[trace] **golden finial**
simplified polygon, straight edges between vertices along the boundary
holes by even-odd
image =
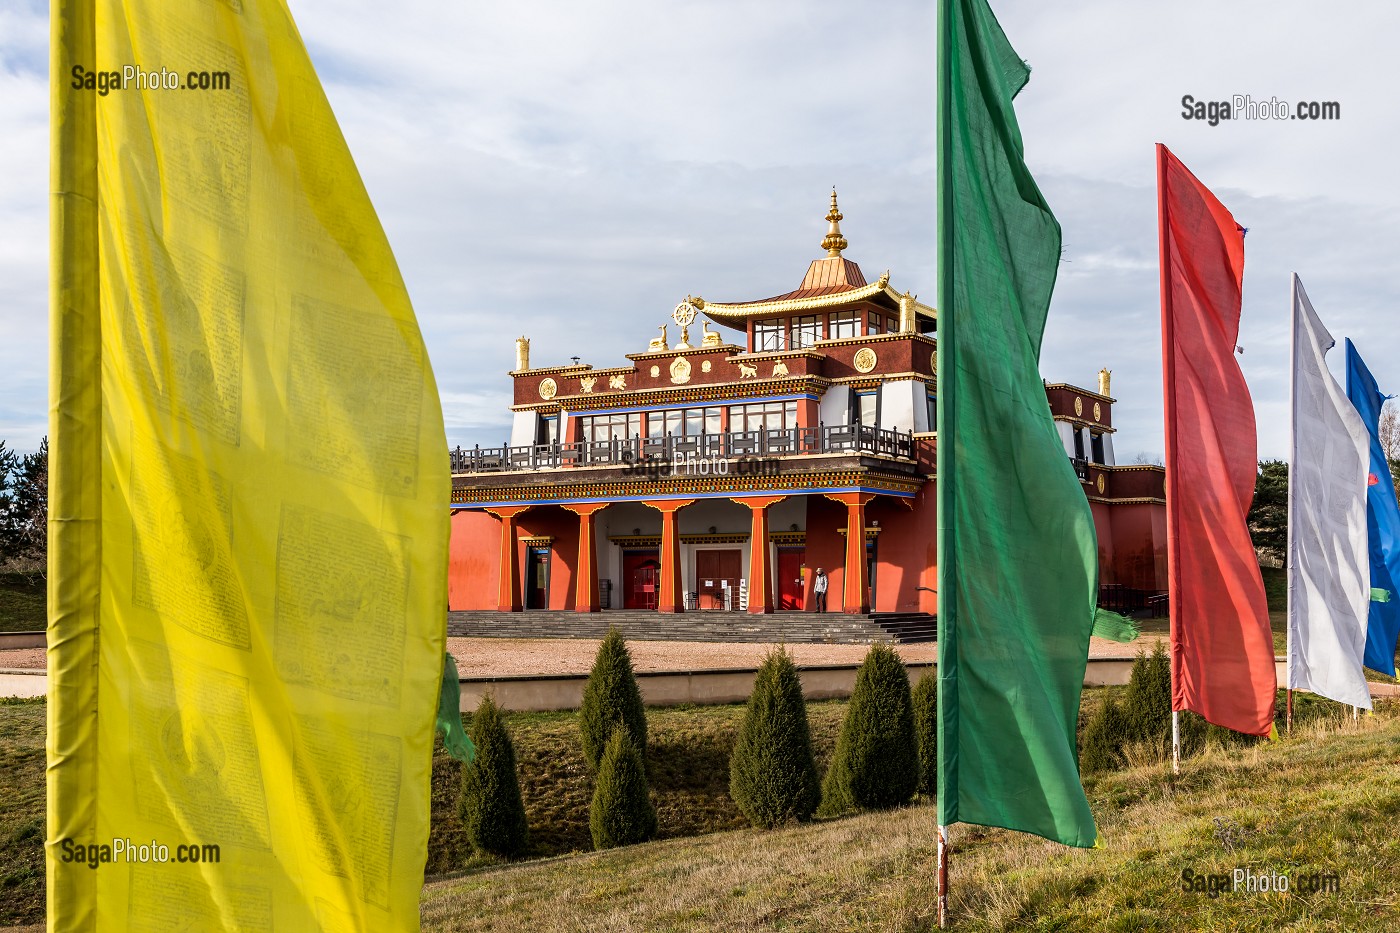
[[[822,248],[826,249],[828,257],[837,258],[848,245],[847,240],[843,237],[839,228],[839,221],[844,218],[837,205],[837,190],[833,187],[831,198],[831,208],[825,218],[829,221],[829,229],[821,244]]]

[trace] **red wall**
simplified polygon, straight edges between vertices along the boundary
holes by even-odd
[[[1165,506],[1153,503],[1116,505],[1110,508],[1114,554],[1113,565],[1115,576],[1112,582],[1143,590],[1167,590],[1166,547],[1166,523]]]
[[[914,499],[912,508],[890,497],[878,497],[866,506],[867,525],[879,520],[881,530],[877,538],[877,561],[874,611],[889,612],[936,611],[936,597],[932,592],[918,590],[919,585],[933,589],[937,586],[936,545],[937,536],[936,499],[933,484],[925,484]]]
[[[484,510],[459,509],[452,511],[449,556],[448,591],[449,610],[496,610],[500,565],[499,555],[500,521]]]

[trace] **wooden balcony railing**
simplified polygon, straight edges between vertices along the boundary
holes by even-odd
[[[690,458],[762,458],[797,456],[843,452],[880,454],[900,459],[915,460],[914,433],[862,425],[815,426],[785,429],[744,431],[679,436],[615,438],[604,441],[490,447],[456,448],[449,453],[453,474],[519,470],[532,470],[686,460]]]

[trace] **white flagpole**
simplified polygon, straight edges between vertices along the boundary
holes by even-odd
[[[940,930],[947,927],[948,856],[947,826],[940,824],[937,830],[937,925]]]
[[[1174,775],[1179,774],[1180,766],[1180,744],[1179,711],[1173,710],[1171,719],[1172,729],[1172,771]]]

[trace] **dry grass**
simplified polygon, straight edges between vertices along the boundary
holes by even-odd
[[[1296,728],[1293,739],[1232,749],[1211,746],[1176,778],[1158,761],[1092,780],[1087,785],[1104,842],[1101,850],[1073,850],[1020,834],[962,826],[954,828],[952,912],[959,930],[1163,930],[1392,929],[1391,918],[1400,910],[1400,845],[1393,828],[1400,813],[1400,717],[1394,705],[1356,724],[1331,714]],[[890,813],[865,815],[768,833],[746,830],[485,871],[429,885],[423,901],[424,929],[434,931],[582,930],[925,930],[933,924],[934,811],[918,806]],[[1335,871],[1340,875],[1341,894],[1252,895],[1228,893],[1216,898],[1181,890],[1181,872],[1226,873],[1237,866],[1290,872]]]

